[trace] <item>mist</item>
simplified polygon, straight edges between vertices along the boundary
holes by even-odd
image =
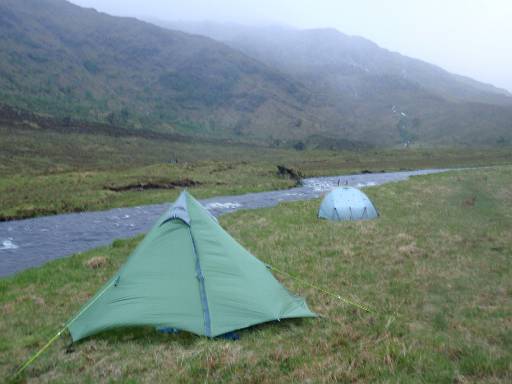
[[[452,0],[448,2],[439,0],[425,2],[401,0],[391,0],[384,2],[373,0],[350,1],[342,0],[282,0],[278,2],[267,0],[247,0],[242,2],[231,0],[219,0],[214,2],[205,0],[190,0],[186,2],[170,0],[72,0],[73,3],[115,15],[175,21],[206,21],[229,22],[254,25],[283,25],[300,28],[335,28],[347,34],[365,37],[388,49],[438,65],[451,72],[467,76],[512,91],[512,51],[509,46],[512,33],[512,3],[505,0]]]

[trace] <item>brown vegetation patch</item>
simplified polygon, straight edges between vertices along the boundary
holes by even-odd
[[[466,198],[463,203],[464,206],[469,207],[473,207],[475,204],[476,200],[476,196],[472,196],[467,198]]]
[[[277,172],[278,176],[283,177],[287,177],[294,180],[300,181],[303,177],[303,175],[301,171],[293,168],[289,168],[283,165],[277,165]]]
[[[425,253],[424,252],[423,250],[417,247],[415,242],[414,242],[398,247],[398,252],[403,255],[408,256],[421,256]]]
[[[95,269],[100,268],[106,265],[107,263],[107,258],[103,256],[96,256],[94,257],[93,257],[86,262],[86,266],[92,269]]]
[[[7,315],[8,314],[12,314],[14,311],[14,304],[10,302],[9,302],[5,304],[4,303],[2,312]]]
[[[42,306],[45,305],[45,300],[41,297],[37,296],[33,296],[32,298],[35,304]]]
[[[401,232],[396,235],[396,239],[401,242],[405,242],[410,241],[414,238],[407,233]]]
[[[132,191],[141,191],[153,189],[174,189],[178,187],[191,187],[203,184],[197,181],[192,180],[188,178],[183,179],[169,182],[141,182],[118,186],[105,186],[105,189],[115,192]]]
[[[440,238],[446,243],[459,244],[464,242],[465,240],[460,234],[448,232],[449,231],[441,231],[440,234]]]
[[[374,221],[370,221],[364,220],[365,221],[360,221],[355,223],[355,224],[358,228],[359,233],[362,235],[367,235],[374,232],[375,228],[375,223]]]

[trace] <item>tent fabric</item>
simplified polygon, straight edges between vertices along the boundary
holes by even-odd
[[[188,225],[190,225],[190,218],[188,212],[186,198],[186,194],[181,194],[172,206],[169,213],[168,219],[163,222],[170,220],[178,218]]]
[[[181,195],[171,209],[161,217],[120,269],[82,309],[68,327],[74,341],[112,328],[128,326],[153,326],[159,328],[173,328],[204,336],[213,337],[260,323],[287,318],[317,316],[308,307],[303,299],[290,293],[274,277],[265,264],[252,255],[228,234],[199,202],[185,191]]]
[[[359,220],[363,220],[372,219],[378,217],[378,212],[368,197],[361,190],[351,187],[342,187],[340,188],[336,188],[327,194],[321,203],[318,215],[319,217],[334,221]]]

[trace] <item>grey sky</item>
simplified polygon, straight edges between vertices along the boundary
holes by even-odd
[[[436,64],[452,72],[468,76],[512,91],[512,1],[506,0],[223,0],[71,0],[74,3],[116,15],[144,16],[168,20],[205,20],[237,22],[243,24],[256,24],[265,23],[284,24],[301,28],[333,27],[345,33],[365,37],[388,49]]]

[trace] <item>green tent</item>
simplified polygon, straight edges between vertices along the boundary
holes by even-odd
[[[68,326],[73,342],[111,328],[127,326],[141,326],[170,327],[212,337],[260,323],[287,318],[316,316],[308,307],[304,300],[288,292],[273,276],[266,265],[252,255],[228,234],[222,228],[206,209],[187,192],[183,192],[170,210],[162,216],[120,269],[80,311]]]

